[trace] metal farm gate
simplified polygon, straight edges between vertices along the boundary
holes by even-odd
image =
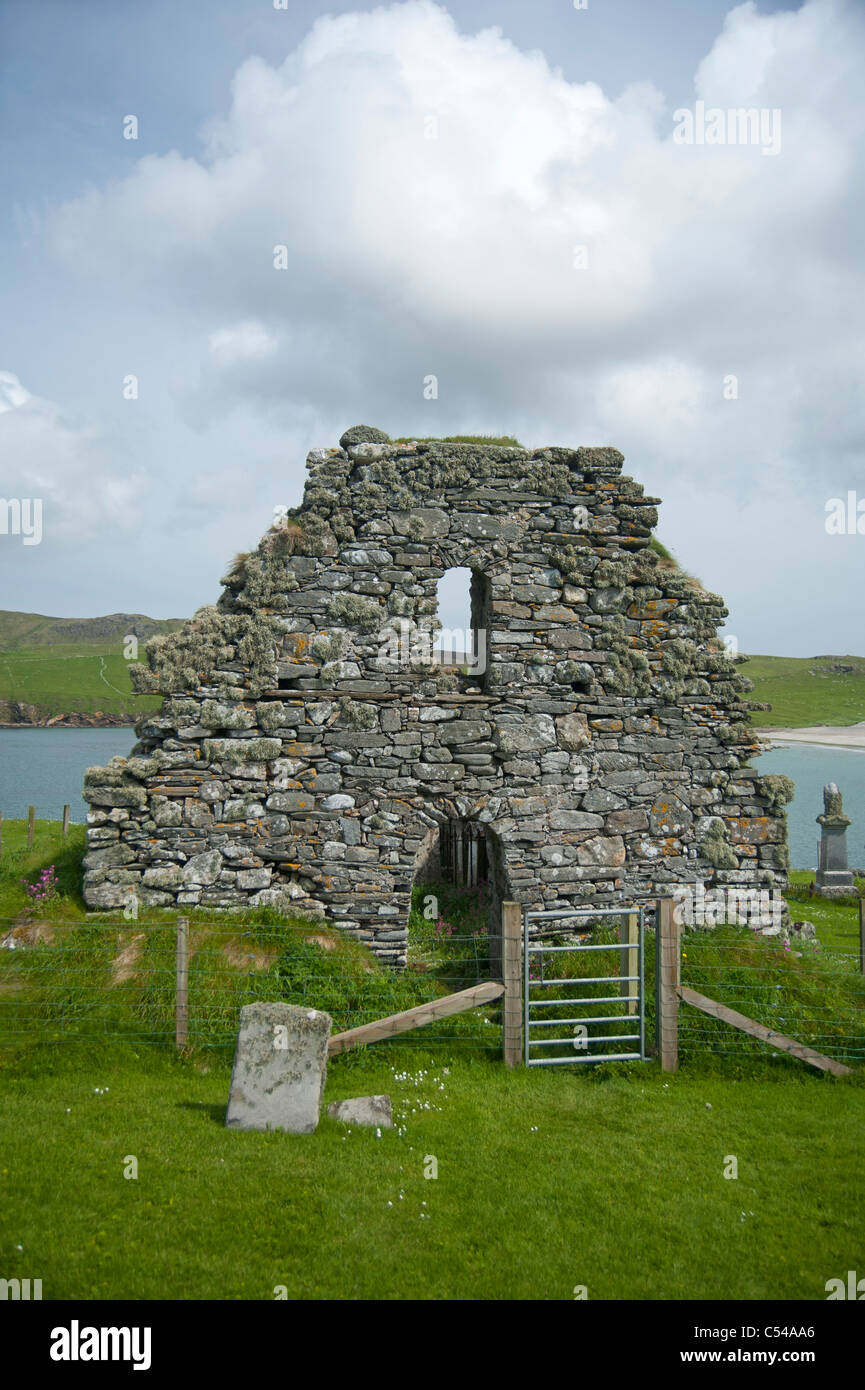
[[[524,912],[523,924],[524,1061],[527,1066],[554,1065],[611,1061],[645,1060],[644,909],[634,907]],[[605,926],[608,919],[620,918],[624,925],[619,939],[607,943],[583,939],[595,923]],[[580,933],[580,940],[556,945],[540,938]],[[616,973],[602,974],[610,953],[618,956]]]

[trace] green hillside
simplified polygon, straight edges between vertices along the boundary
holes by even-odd
[[[754,711],[751,722],[757,727],[805,727],[813,725],[845,726],[865,720],[865,656],[826,656],[795,658],[753,655],[740,669],[755,685],[749,699],[772,704],[772,711]]]
[[[115,614],[89,619],[57,618],[38,614],[0,611],[0,723],[39,723],[61,715],[89,717],[98,714],[130,722],[160,705],[159,697],[134,695],[128,671],[134,656],[124,654],[129,635],[137,638],[139,646],[151,636],[179,629],[185,620],[157,620],[138,614]]]

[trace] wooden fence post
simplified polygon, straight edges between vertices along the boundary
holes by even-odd
[[[33,846],[34,839],[35,817],[35,806],[28,806],[28,813],[27,844],[28,848]]]
[[[519,1066],[522,1058],[522,910],[519,903],[505,901],[502,905],[501,925],[502,933],[502,978],[505,988],[503,999],[502,1022],[503,1059],[507,1067]]]
[[[657,899],[656,908],[656,1040],[662,1070],[666,1072],[676,1071],[678,1067],[678,1018],[680,975],[680,929],[674,915],[674,902],[672,898]]]
[[[859,950],[860,972],[865,973],[865,898],[860,898],[859,903]]]
[[[62,833],[65,838],[68,833],[70,818],[70,806],[66,803],[63,808]]]
[[[180,1049],[186,1046],[188,1026],[188,934],[189,918],[182,916],[177,918],[176,965],[176,1047]]]
[[[637,1012],[637,996],[639,992],[639,982],[624,977],[639,975],[639,954],[638,950],[639,932],[639,913],[630,911],[627,915],[627,925],[625,931],[625,939],[628,944],[620,951],[620,974],[623,978],[620,982],[620,996],[626,997],[632,994],[636,996],[628,1001],[625,1014],[632,1015]]]

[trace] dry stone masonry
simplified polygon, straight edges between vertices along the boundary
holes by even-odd
[[[391,443],[382,432],[361,425],[345,432],[338,447],[311,452],[303,504],[279,519],[252,553],[236,558],[216,606],[200,610],[182,632],[149,641],[136,686],[165,695],[160,715],[141,720],[134,755],[86,773],[85,795],[91,804],[84,897],[92,910],[127,906],[218,909],[268,905],[287,913],[326,916],[394,965],[404,964],[411,886],[437,852],[439,827],[453,819],[483,827],[496,902],[507,896],[533,908],[639,901],[683,883],[783,887],[788,865],[784,805],[793,792],[788,778],[759,775],[747,762],[758,749],[743,693],[750,689],[716,635],[727,609],[649,546],[658,502],[621,471],[623,456],[613,448],[520,448],[437,442]],[[452,567],[470,569],[474,670],[430,663],[439,579]]]

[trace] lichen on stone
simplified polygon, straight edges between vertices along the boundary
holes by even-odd
[[[321,632],[316,635],[311,644],[311,652],[316,661],[323,664],[337,661],[342,655],[345,648],[345,632],[338,630],[328,632]]]
[[[724,821],[719,817],[711,817],[699,845],[700,855],[716,869],[735,869],[738,865],[738,860],[729,841],[727,827]]]
[[[792,801],[795,794],[795,783],[791,778],[783,774],[764,774],[758,781],[759,788],[769,801],[770,806],[773,812]]]
[[[326,612],[328,618],[332,621],[350,626],[356,627],[361,631],[374,631],[381,625],[383,614],[382,606],[377,602],[359,595],[338,593],[328,601]]]
[[[369,731],[378,728],[378,714],[375,705],[354,700],[350,698],[340,700],[340,709],[339,726],[358,731]]]

